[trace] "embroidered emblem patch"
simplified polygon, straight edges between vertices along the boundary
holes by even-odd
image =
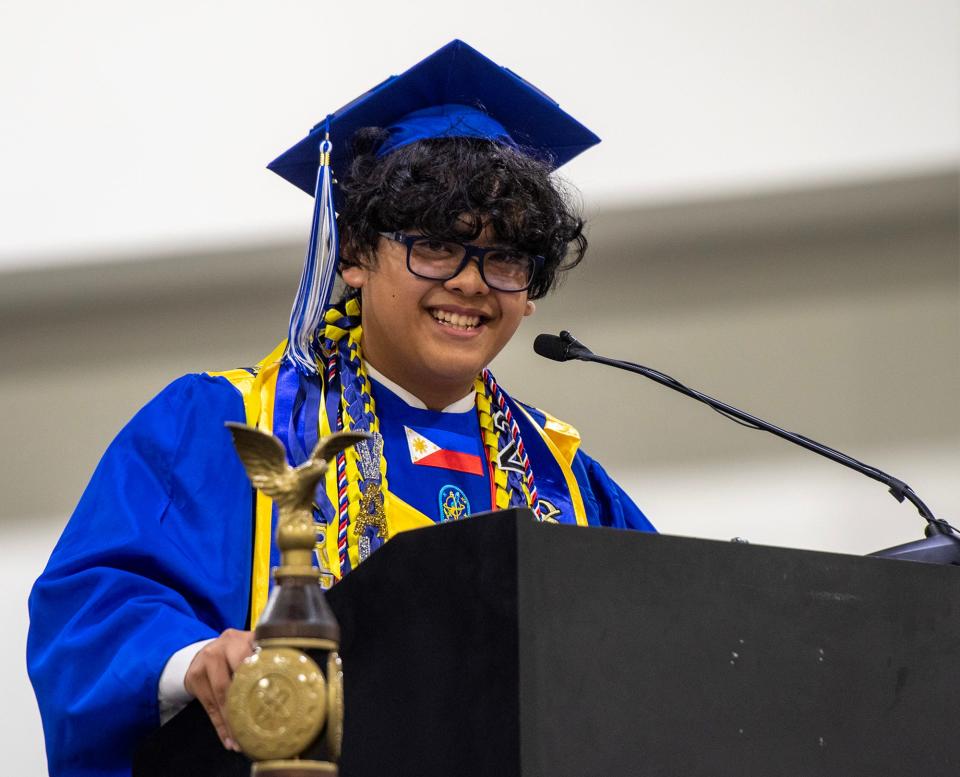
[[[383,446],[383,437],[378,433],[374,433],[371,439],[361,441],[355,447],[359,454],[359,467],[363,480],[374,480],[379,481],[380,477],[380,464],[382,456]]]
[[[497,431],[499,435],[509,435],[510,431],[510,427],[505,415],[500,409],[494,411],[491,417],[495,430]]]
[[[561,512],[553,503],[541,497],[538,501],[538,506],[537,511],[540,517],[541,521],[553,523],[558,523],[557,518]]]
[[[506,471],[511,471],[523,476],[525,473],[522,460],[520,459],[516,441],[511,438],[497,453],[497,465],[499,469]]]
[[[374,530],[375,535],[383,539],[387,539],[387,524],[382,495],[376,483],[368,481],[361,493],[359,511],[353,527],[355,536],[361,536],[368,527]]]
[[[358,552],[360,560],[362,561],[369,557],[371,553],[371,544],[369,536],[363,535],[358,539]]]
[[[458,520],[470,513],[470,503],[464,491],[458,487],[453,485],[445,485],[440,489],[438,497],[441,522],[446,522]]]

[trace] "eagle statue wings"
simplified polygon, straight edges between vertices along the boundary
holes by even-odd
[[[336,454],[361,441],[370,438],[370,434],[355,432],[340,432],[320,439],[310,456],[301,464],[295,467],[288,465],[285,448],[277,437],[244,424],[228,422],[234,445],[253,485],[276,502],[281,517],[293,518],[296,513],[311,513],[316,486],[326,474],[328,463]]]

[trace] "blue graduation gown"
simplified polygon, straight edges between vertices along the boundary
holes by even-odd
[[[40,578],[34,586],[29,603],[28,668],[42,715],[50,774],[54,777],[128,775],[136,745],[159,724],[157,683],[168,658],[180,648],[231,628],[248,628],[253,524],[253,492],[223,423],[246,420],[241,396],[226,379],[203,374],[181,377],[148,403],[119,434],[103,457]],[[578,451],[573,463],[590,524],[649,530],[654,529],[631,500],[591,457]],[[538,423],[544,417],[531,410]]]

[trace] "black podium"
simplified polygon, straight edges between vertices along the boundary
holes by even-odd
[[[399,535],[327,594],[342,627],[346,716],[341,777],[716,777],[754,775],[960,775],[960,740],[955,731],[960,692],[960,570],[950,567],[609,530],[535,524],[525,511],[511,511]],[[243,760],[222,751],[201,710],[189,708],[143,746],[134,774],[190,774],[182,765],[192,757],[207,777],[244,773]]]

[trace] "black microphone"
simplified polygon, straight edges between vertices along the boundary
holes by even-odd
[[[563,330],[559,336],[548,334],[541,334],[536,337],[533,346],[536,353],[546,358],[561,362],[573,359],[581,359],[588,355],[593,355],[591,351],[568,332]]]
[[[567,361],[576,357],[569,354],[568,345],[557,335],[542,333],[537,336],[534,341],[533,348],[536,353],[541,356],[559,362]]]
[[[941,537],[936,554],[925,554],[922,547],[914,547],[928,541],[922,541],[877,552],[871,555],[928,560],[935,563],[946,563],[943,542],[949,542],[953,549],[950,563],[960,564],[960,534],[946,521],[936,518],[909,485],[883,471],[802,435],[782,429],[770,423],[688,387],[666,374],[642,365],[597,355],[567,331],[561,331],[560,335],[540,334],[535,338],[534,349],[537,354],[556,361],[579,360],[603,364],[639,374],[707,405],[722,415],[750,428],[768,432],[856,471],[886,485],[891,493],[899,502],[910,501],[927,522],[926,533],[928,538]]]

